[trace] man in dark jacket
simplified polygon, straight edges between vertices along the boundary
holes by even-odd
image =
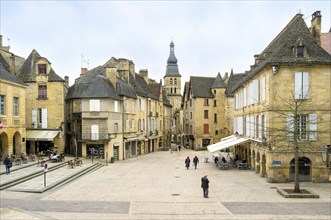
[[[204,198],[209,198],[208,195],[209,183],[209,179],[208,181],[207,175],[203,175],[205,176],[201,178],[201,186],[203,189],[203,194]]]
[[[189,169],[190,165],[190,159],[188,155],[187,158],[185,160],[185,164],[187,169]]]
[[[193,162],[196,170],[197,167],[198,162],[199,164],[199,160],[197,156],[196,155],[193,159]]]
[[[4,159],[4,164],[6,168],[6,173],[7,175],[10,174],[10,168],[12,165],[12,163],[9,157],[10,156],[6,156],[5,161]]]

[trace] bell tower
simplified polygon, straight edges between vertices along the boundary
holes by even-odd
[[[181,108],[181,76],[178,69],[177,59],[174,52],[174,45],[173,41],[171,41],[170,46],[170,52],[168,60],[167,59],[166,73],[164,77],[164,86],[166,90],[167,94],[168,97],[173,107],[173,113]]]

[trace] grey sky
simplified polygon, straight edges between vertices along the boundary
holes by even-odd
[[[215,77],[219,71],[223,75],[233,69],[236,74],[249,69],[254,62],[253,55],[261,52],[276,36],[299,11],[303,14],[308,27],[310,28],[311,14],[320,9],[322,16],[322,32],[328,32],[330,28],[330,1],[163,1],[15,1],[0,0],[1,7],[0,32],[3,36],[3,45],[11,45],[11,52],[26,58],[34,48],[43,56],[48,58],[57,74],[63,77],[67,75],[70,79],[70,85],[79,76],[80,68],[87,66],[86,62],[82,62],[82,54],[85,60],[89,60],[89,69],[102,65],[112,57],[130,59],[135,63],[137,72],[141,69],[148,69],[150,77],[158,81],[165,75],[166,63],[169,53],[169,45],[172,39],[175,44],[175,54],[178,60],[179,69],[183,82],[189,80],[189,76],[194,75]]]

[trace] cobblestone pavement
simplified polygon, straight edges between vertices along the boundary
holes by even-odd
[[[316,183],[304,182],[299,184],[302,189],[309,189],[321,197],[316,199],[292,199],[284,198],[275,191],[277,187],[292,189],[294,183],[274,184],[269,183],[253,171],[236,169],[220,170],[215,167],[214,163],[203,163],[203,157],[208,156],[211,162],[212,157],[210,153],[205,151],[194,151],[183,149],[179,151],[156,152],[109,164],[68,184],[41,194],[32,193],[16,192],[11,189],[0,191],[1,206],[0,211],[0,219],[138,219],[247,219],[317,219],[325,219],[330,220],[331,212],[330,203],[331,183]],[[209,198],[203,198],[200,179],[206,173],[210,181],[210,187]],[[196,154],[200,160],[197,170],[193,168],[186,170],[184,160],[188,156],[192,159]],[[24,187],[32,188],[38,186],[37,180],[25,183]],[[66,176],[70,169],[61,169],[62,174]],[[86,166],[90,161],[84,161],[82,166]],[[15,173],[0,176],[6,178]]]

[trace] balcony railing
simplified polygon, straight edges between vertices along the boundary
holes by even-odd
[[[82,133],[82,140],[100,141],[109,140],[110,138],[108,134],[109,133]]]

